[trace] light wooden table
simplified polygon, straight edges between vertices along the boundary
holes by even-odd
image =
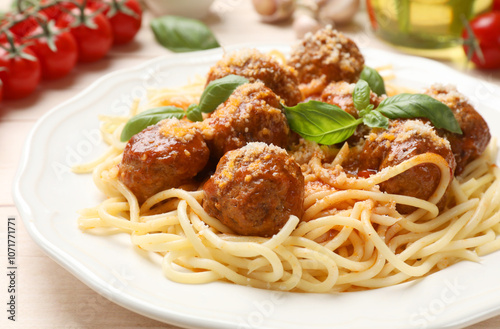
[[[80,65],[66,78],[52,82],[44,82],[35,94],[23,100],[12,102],[4,102],[0,107],[0,183],[0,257],[2,266],[7,267],[7,244],[6,240],[7,218],[14,215],[17,219],[18,306],[16,323],[8,321],[5,306],[8,297],[7,290],[7,278],[5,274],[0,275],[0,304],[3,305],[0,318],[0,327],[20,328],[175,328],[175,327],[152,320],[120,307],[104,298],[83,284],[44,254],[28,235],[12,199],[11,188],[23,145],[30,130],[38,119],[56,105],[74,96],[104,74],[139,64],[147,60],[169,52],[156,44],[147,23],[150,16],[146,16],[146,21],[135,42],[129,45],[114,48],[105,59],[93,64]],[[216,12],[205,20],[214,31],[222,45],[230,45],[244,42],[292,44],[295,38],[289,24],[267,25],[259,22],[248,1],[242,0],[217,0],[215,4]],[[372,36],[366,27],[367,19],[361,12],[356,19],[356,23],[345,29],[361,46],[386,49],[392,49]],[[471,71],[470,74],[500,85],[500,72],[490,73]],[[500,316],[470,327],[471,328],[500,328]],[[5,6],[5,0],[1,0],[0,6]]]

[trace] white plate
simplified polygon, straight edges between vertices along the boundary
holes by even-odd
[[[105,148],[98,134],[98,114],[125,114],[134,97],[145,97],[146,88],[156,86],[180,86],[197,74],[205,74],[210,66],[221,57],[222,50],[208,51],[152,60],[138,67],[106,75],[76,97],[52,110],[38,122],[28,138],[14,185],[15,202],[29,232],[36,243],[51,257],[83,282],[110,300],[131,310],[152,318],[176,325],[195,328],[332,328],[460,328],[500,313],[500,252],[485,256],[480,263],[463,262],[420,280],[387,288],[363,292],[339,294],[316,294],[282,293],[218,282],[204,285],[188,285],[171,282],[164,277],[156,257],[133,248],[128,235],[121,234],[105,237],[81,232],[77,226],[77,210],[98,204],[104,198],[94,186],[90,175],[76,175],[69,172],[69,166],[96,158]],[[392,64],[397,77],[395,83],[418,90],[435,82],[457,84],[459,90],[467,95],[485,117],[496,135],[500,135],[494,124],[500,122],[500,89],[488,83],[472,78],[433,61],[364,48],[367,65]],[[265,52],[275,48],[288,53],[288,47],[268,47],[258,47]]]

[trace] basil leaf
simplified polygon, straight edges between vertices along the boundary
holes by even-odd
[[[146,128],[159,122],[164,119],[171,118],[176,118],[180,120],[185,116],[184,110],[180,108],[172,106],[164,106],[166,107],[153,108],[140,113],[133,117],[127,122],[122,131],[120,138],[121,141],[124,142],[128,141],[132,136],[138,133]]]
[[[374,109],[374,105],[373,104],[369,104],[366,108],[360,111],[359,112],[359,116],[362,117],[363,117],[368,114]]]
[[[220,46],[212,32],[205,24],[200,21],[193,19],[176,16],[162,16],[151,21],[151,27],[154,33],[156,40],[164,47],[174,52],[185,52],[215,48]]]
[[[386,99],[382,101],[377,110],[390,119],[405,118],[414,118],[423,117],[429,119],[436,128],[443,128],[454,133],[462,134],[461,129],[453,113],[449,107],[441,102],[427,95],[421,94],[411,94],[403,93]]]
[[[194,122],[199,121],[203,121],[203,117],[200,108],[195,104],[191,104],[188,108],[186,112],[186,115],[188,119]]]
[[[373,92],[380,96],[384,94],[386,94],[385,84],[383,79],[378,72],[374,69],[367,66],[364,66],[364,68],[361,73],[360,78],[361,79],[365,80],[368,84]]]
[[[378,110],[374,110],[362,117],[363,121],[364,124],[371,128],[382,128],[387,129],[389,124],[389,119],[381,114]]]
[[[364,80],[360,79],[356,84],[353,93],[353,100],[355,108],[359,111],[361,111],[367,108],[370,103],[370,95],[371,91],[369,86],[367,82]]]
[[[301,103],[293,107],[288,107],[284,106],[287,119],[291,129],[299,134],[304,138],[325,145],[331,145],[344,141],[352,135],[357,127],[362,121],[362,119],[356,119],[351,115],[341,109],[337,106],[326,103],[315,101],[310,101],[306,103]]]
[[[243,77],[235,75],[229,75],[220,79],[214,80],[209,83],[203,92],[200,98],[199,107],[201,112],[208,113],[212,112],[221,104],[226,101],[233,92],[237,87],[243,84],[248,83],[247,79]]]

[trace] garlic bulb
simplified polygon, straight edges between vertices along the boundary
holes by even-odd
[[[265,22],[272,23],[280,21],[285,20],[291,17],[295,9],[295,0],[252,0],[255,9],[257,13],[261,15],[261,20]]]
[[[324,25],[335,23],[337,25],[341,25],[349,23],[353,18],[359,8],[360,2],[359,0],[318,0],[318,19],[321,24]]]
[[[359,8],[360,0],[252,0],[255,9],[260,16],[262,21],[270,23],[278,22],[290,18],[294,13],[294,20],[293,27],[298,38],[302,38],[307,32],[315,32],[323,26],[330,25],[335,26],[349,23],[353,18]]]

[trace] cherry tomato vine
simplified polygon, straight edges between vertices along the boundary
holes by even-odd
[[[19,99],[32,93],[37,87],[41,79],[58,79],[67,75],[78,62],[94,62],[106,56],[113,44],[124,44],[132,41],[139,30],[142,22],[142,10],[137,0],[16,0],[16,9],[0,17],[0,94],[5,99]]]

